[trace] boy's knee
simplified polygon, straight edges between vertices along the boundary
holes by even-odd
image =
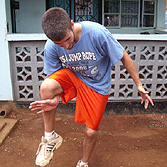
[[[40,87],[40,93],[42,97],[47,96],[48,96],[49,92],[53,91],[50,85],[50,84],[45,81],[43,81]]]
[[[94,138],[96,136],[97,132],[97,131],[94,130],[87,127],[86,128],[85,133],[87,137],[92,138]]]
[[[48,78],[44,80],[41,85],[40,90],[41,98],[44,99],[51,99],[57,95],[59,95],[63,91],[59,83],[56,81],[52,79],[48,79]]]

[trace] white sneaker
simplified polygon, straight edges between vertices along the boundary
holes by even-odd
[[[41,166],[42,167],[47,165],[52,159],[54,150],[59,148],[61,145],[63,141],[63,138],[57,134],[55,132],[56,137],[55,138],[48,141],[43,137],[42,136],[41,143],[39,145],[36,155],[37,155],[36,160],[36,164],[37,166]]]
[[[88,164],[82,165],[81,164],[81,160],[79,160],[76,166],[77,167],[88,167]]]

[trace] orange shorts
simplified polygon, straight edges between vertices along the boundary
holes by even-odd
[[[54,79],[59,82],[62,87],[64,91],[60,96],[64,104],[68,103],[71,100],[76,97],[76,101],[75,116],[74,121],[79,123],[83,123],[88,127],[94,130],[98,130],[99,125],[101,121],[103,115],[108,99],[108,95],[103,95],[91,89],[82,82],[70,69],[65,68],[55,72],[55,73],[52,74],[47,78]]]

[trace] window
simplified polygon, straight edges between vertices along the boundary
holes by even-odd
[[[103,22],[105,26],[120,27],[137,27],[135,28],[142,27],[155,27],[155,14],[156,0],[104,0],[104,13],[103,18],[104,22]]]
[[[99,14],[101,17],[101,11],[99,7],[101,3],[97,0],[72,0],[74,1],[66,0],[58,0],[60,1],[54,0],[46,0],[47,8],[47,9],[53,7],[61,7],[66,10],[70,17],[70,18],[76,22],[84,21],[88,20],[90,21],[99,22]]]
[[[143,19],[142,26],[143,27],[154,27],[154,22],[155,14],[154,10],[155,12],[155,1],[144,0],[143,4],[141,5],[143,5],[142,10],[143,10],[142,14],[143,12],[142,17],[143,17],[142,21]]]

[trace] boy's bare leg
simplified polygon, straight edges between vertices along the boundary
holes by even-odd
[[[53,109],[48,112],[43,112],[43,117],[45,129],[45,132],[52,132],[54,129],[55,120],[56,108],[59,102],[59,94],[63,92],[63,90],[59,83],[56,81],[52,79],[47,79],[42,83],[41,88],[41,99],[43,100],[52,99],[53,104]],[[49,104],[48,105],[52,106],[52,104],[47,103]]]
[[[97,135],[97,131],[91,129],[87,127],[86,127],[85,131],[85,135],[83,143],[83,154],[82,161],[84,162],[88,162],[89,159],[95,146],[96,142]]]
[[[49,78],[45,79],[41,85],[40,94],[41,92],[41,100],[39,101],[34,102],[30,104],[30,108],[32,111],[37,110],[41,110],[37,112],[38,114],[41,113],[43,114],[44,124],[46,133],[47,132],[52,132],[54,128],[55,118],[56,108],[59,102],[59,94],[63,92],[63,90],[61,86],[57,81],[53,79],[47,79]]]
[[[45,132],[51,132],[55,129],[54,125],[55,127],[55,119],[56,109],[55,109],[51,110],[52,111],[42,113],[43,117],[44,125]],[[58,98],[59,100],[59,97]]]
[[[51,160],[53,156],[53,152],[54,150],[59,148],[61,145],[63,141],[62,137],[60,136],[56,133],[54,131],[55,118],[56,108],[59,102],[59,94],[63,92],[63,90],[61,86],[58,82],[53,79],[48,79],[44,80],[41,86],[40,92],[41,94],[41,99],[40,101],[36,101],[32,103],[31,103],[29,108],[33,111],[38,110],[37,114],[41,113],[43,114],[45,137],[42,137],[41,142],[37,151],[36,164],[36,165],[41,166],[46,166]]]

